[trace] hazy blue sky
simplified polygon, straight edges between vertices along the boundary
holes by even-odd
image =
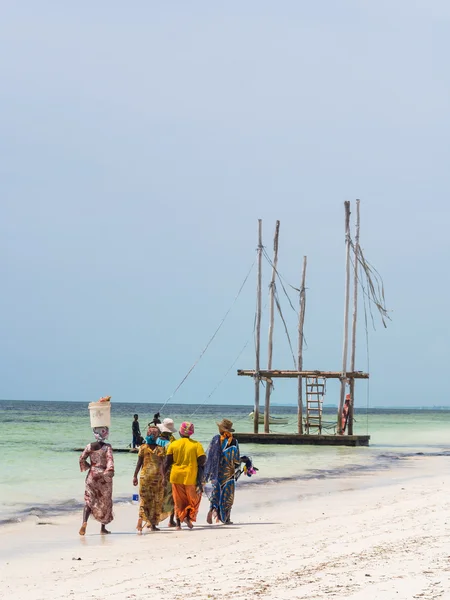
[[[196,2],[69,2],[4,2],[0,15],[0,180],[1,192],[0,243],[1,293],[0,398],[90,401],[109,393],[115,401],[164,401],[196,358],[231,303],[255,255],[257,218],[264,219],[264,241],[270,250],[275,219],[281,219],[280,270],[291,283],[298,285],[303,253],[309,259],[305,368],[339,369],[341,362],[344,258],[343,200],[362,198],[362,247],[383,276],[393,323],[370,334],[371,405],[450,405],[446,377],[449,352],[449,190],[450,3],[425,0],[310,2],[296,1]],[[202,402],[233,361],[253,329],[255,276],[253,272],[240,300],[201,364],[176,396],[176,402]],[[215,402],[253,403],[253,383],[231,374],[213,397]],[[278,321],[273,366],[291,368],[289,349]],[[277,384],[273,402],[296,401],[296,384],[292,381]],[[254,368],[254,352],[251,342],[236,367]],[[361,327],[357,368],[366,369],[365,346]],[[285,308],[294,339],[296,323],[294,312]],[[263,323],[263,363],[266,358],[267,314]],[[358,403],[366,404],[366,387],[361,384]],[[332,385],[327,402],[334,402]]]

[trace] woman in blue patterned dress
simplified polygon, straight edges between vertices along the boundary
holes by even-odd
[[[234,429],[232,427],[233,423],[227,419],[222,419],[221,423],[217,423],[219,430],[219,434],[213,437],[208,450],[206,463],[204,473],[204,479],[206,483],[210,482],[213,488],[209,494],[210,505],[210,509],[207,516],[207,523],[212,524],[213,516],[217,522],[221,522],[225,524],[231,524],[230,515],[234,500],[235,488],[236,483],[235,476],[235,472],[240,463],[240,459],[239,446],[237,440],[233,436]]]

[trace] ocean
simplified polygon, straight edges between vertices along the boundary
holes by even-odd
[[[83,447],[93,440],[86,402],[34,402],[1,400],[0,405],[0,524],[15,522],[82,509],[85,474],[80,473],[78,464],[79,454],[74,449]],[[357,475],[362,472],[387,470],[398,461],[417,454],[430,455],[450,454],[448,435],[450,423],[450,410],[427,410],[373,409],[355,412],[355,433],[371,435],[371,445],[364,448],[302,446],[269,446],[246,444],[241,447],[241,453],[251,456],[259,471],[252,478],[242,477],[237,485],[275,484],[279,481],[289,479],[305,480],[305,487],[313,479],[337,478],[344,473]],[[236,431],[252,431],[252,422],[248,416],[253,406],[186,405],[169,403],[160,418],[171,417],[178,424],[185,419],[195,422],[195,438],[207,447],[211,437],[217,433],[216,421],[224,417],[233,421]],[[112,422],[109,442],[116,448],[125,448],[131,443],[131,424],[134,413],[138,413],[142,433],[160,406],[149,404],[116,403],[112,402]],[[136,490],[132,485],[132,477],[137,458],[135,454],[115,453],[114,502],[130,502]],[[271,430],[281,432],[296,431],[296,407],[274,406],[270,414],[289,417],[289,425],[271,426]],[[325,408],[325,421],[334,422],[336,418],[336,409]]]

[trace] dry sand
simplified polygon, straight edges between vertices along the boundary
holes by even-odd
[[[0,532],[0,598],[8,600],[94,600],[225,599],[324,599],[425,599],[450,598],[450,514],[448,457],[411,459],[392,471],[324,481],[304,481],[262,486],[241,486],[233,512],[234,526],[205,526],[207,503],[203,502],[198,525],[194,530],[177,532],[164,527],[161,532],[138,536],[134,531],[137,513],[137,506],[116,507],[116,521],[111,524],[114,535],[101,537],[98,523],[90,522],[85,539],[77,537],[80,515],[54,518],[42,524],[31,522],[5,527]]]

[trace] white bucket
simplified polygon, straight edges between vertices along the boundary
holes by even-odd
[[[111,402],[93,402],[89,404],[89,406],[91,427],[110,427],[111,417]]]

